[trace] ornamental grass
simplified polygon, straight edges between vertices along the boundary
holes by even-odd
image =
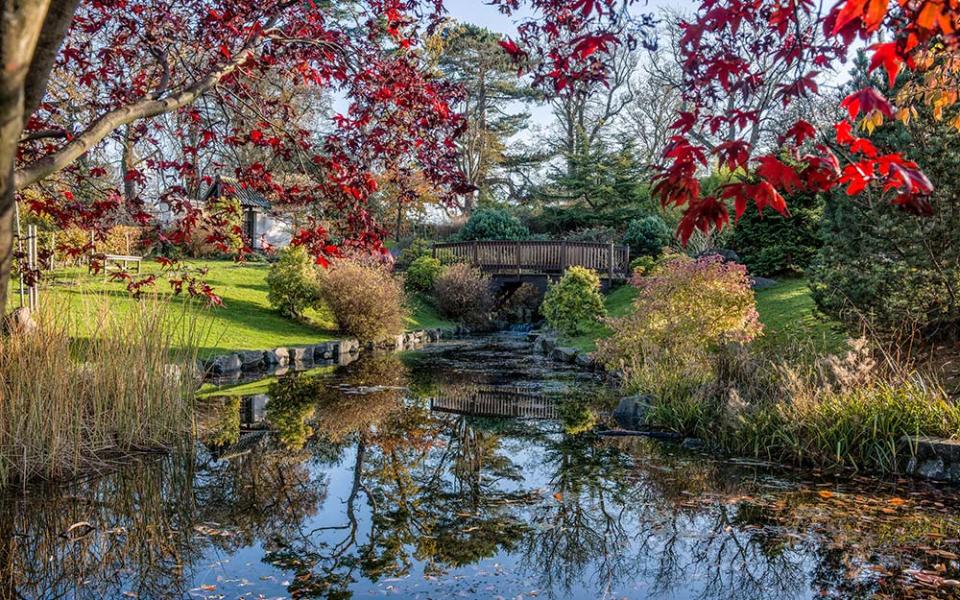
[[[166,301],[145,298],[129,310],[113,311],[108,297],[86,302],[78,320],[75,312],[48,306],[35,316],[37,329],[6,334],[0,340],[0,486],[39,479],[61,479],[100,469],[130,453],[168,448],[191,432],[196,381],[196,320],[187,309],[175,309]]]

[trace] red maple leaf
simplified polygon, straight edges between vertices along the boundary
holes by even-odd
[[[798,146],[802,145],[805,140],[810,139],[814,139],[816,135],[816,131],[813,125],[805,120],[799,120],[787,130],[782,139],[787,140],[793,139],[794,145]]]
[[[894,114],[894,108],[884,96],[879,91],[872,87],[868,87],[857,91],[847,96],[840,104],[841,108],[846,108],[851,119],[856,119],[861,112],[868,114],[876,110],[888,118],[892,118]]]
[[[871,72],[882,65],[887,73],[889,84],[891,88],[895,85],[896,79],[901,66],[905,61],[904,57],[901,53],[897,42],[889,42],[875,44],[869,47],[873,52],[868,71]]]
[[[799,175],[794,168],[784,163],[775,156],[771,155],[765,155],[758,158],[759,166],[755,168],[754,173],[760,177],[777,189],[783,190],[789,193],[803,186]]]

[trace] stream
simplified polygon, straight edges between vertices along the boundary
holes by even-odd
[[[400,355],[366,355],[346,366],[320,368],[221,391],[203,402],[201,440],[168,455],[143,457],[107,474],[66,485],[27,488],[0,498],[0,598],[469,598],[648,599],[960,598],[960,489],[923,482],[819,474],[687,451],[674,444],[638,437],[604,437],[594,432],[616,425],[604,422],[618,397],[596,376],[533,355],[524,336],[505,333],[445,341]]]

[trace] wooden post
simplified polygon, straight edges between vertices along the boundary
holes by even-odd
[[[615,247],[614,243],[610,241],[609,246],[609,259],[608,263],[609,271],[609,284],[612,285],[614,274]]]
[[[479,267],[479,245],[477,240],[473,240],[473,261],[474,265]]]
[[[19,202],[15,201],[15,209],[16,229],[18,252],[20,256],[18,262],[19,286],[19,305],[22,309],[25,305],[25,285],[23,271],[23,259],[24,253],[23,242],[23,238],[20,219],[19,206]],[[2,307],[5,313],[5,307]]]
[[[560,263],[560,270],[561,276],[566,269],[566,263],[567,254],[566,250],[567,244],[565,240],[561,242],[561,249],[560,254],[561,252]]]
[[[521,244],[519,240],[515,241],[516,261],[516,270],[518,278],[520,277],[522,272],[521,257]]]
[[[31,271],[37,270],[38,266],[37,233],[36,225],[28,225],[28,233],[27,256],[28,266]],[[29,287],[28,294],[28,298],[30,310],[34,312],[38,309],[38,305],[39,301],[38,294],[37,282],[34,280]]]

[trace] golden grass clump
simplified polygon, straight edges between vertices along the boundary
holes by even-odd
[[[139,301],[133,309],[121,312],[113,310],[107,297],[85,304],[83,319],[67,318],[72,312],[49,305],[35,317],[38,325],[35,331],[14,333],[0,338],[0,486],[16,481],[63,478],[100,468],[126,453],[165,448],[191,432],[196,374],[195,328],[181,320],[194,320],[186,310],[175,315],[168,303],[155,298]]]

